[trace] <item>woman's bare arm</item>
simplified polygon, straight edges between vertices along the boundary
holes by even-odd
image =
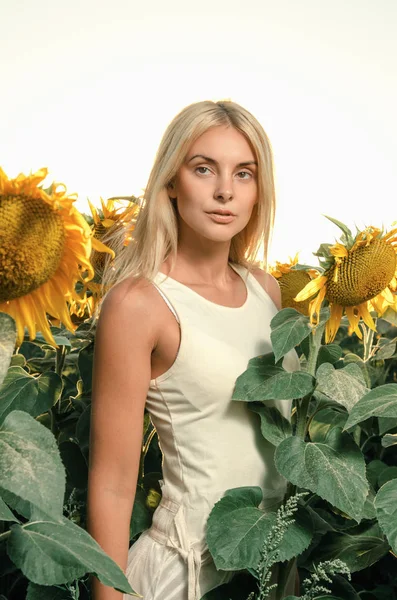
[[[129,540],[129,526],[137,481],[142,441],[144,407],[151,376],[151,355],[155,342],[155,326],[147,291],[147,282],[142,281],[133,284],[123,282],[110,291],[103,304],[97,328],[94,361],[88,493],[88,530],[108,555],[125,571],[127,563]],[[122,594],[99,583],[97,579],[93,577],[93,590],[94,600],[121,600]]]

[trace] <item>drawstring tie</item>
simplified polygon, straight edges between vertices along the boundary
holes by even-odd
[[[183,504],[179,504],[169,499],[163,498],[159,506],[157,507],[156,512],[164,509],[174,513],[173,523],[175,527],[176,539],[164,533],[158,528],[152,526],[149,531],[151,536],[157,541],[164,545],[175,549],[187,565],[188,573],[188,600],[201,600],[201,595],[199,582],[202,560],[201,551],[197,543],[190,544],[184,512]]]

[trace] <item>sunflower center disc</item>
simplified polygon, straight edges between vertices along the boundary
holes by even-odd
[[[57,269],[62,257],[65,239],[65,232],[62,216],[42,199],[35,199],[24,196],[0,196],[0,302],[11,300],[25,295],[33,291],[50,279]]]
[[[373,298],[386,288],[394,276],[396,267],[396,254],[394,249],[389,243],[376,239],[369,246],[358,248],[343,258],[338,269],[338,282],[333,281],[336,265],[331,268],[328,275],[326,298],[331,302],[344,306],[351,306],[358,305]]]
[[[306,272],[297,270],[288,272],[282,275],[278,280],[281,292],[282,300],[282,308],[292,308],[308,316],[310,299],[300,302],[296,302],[294,298],[311,280],[310,276]]]

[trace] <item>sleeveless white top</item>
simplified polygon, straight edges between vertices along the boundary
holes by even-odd
[[[161,273],[157,274],[153,282],[174,314],[180,326],[181,341],[176,360],[166,372],[150,382],[146,405],[158,434],[163,457],[162,501],[154,513],[152,527],[145,533],[161,544],[175,549],[188,565],[189,600],[200,600],[199,576],[203,553],[208,552],[205,542],[206,521],[214,505],[228,489],[243,486],[260,486],[263,491],[265,509],[279,503],[285,493],[286,481],[276,470],[274,464],[274,447],[261,436],[259,416],[248,409],[246,402],[231,400],[236,380],[247,368],[249,359],[272,351],[270,336],[270,321],[277,311],[276,306],[253,275],[243,265],[229,264],[242,277],[246,285],[247,295],[244,304],[237,308],[222,306],[206,299],[187,286]],[[290,371],[299,369],[299,361],[294,350],[284,358],[283,367]],[[278,401],[273,403],[287,419],[290,415],[291,401]],[[130,570],[132,587],[135,580]]]

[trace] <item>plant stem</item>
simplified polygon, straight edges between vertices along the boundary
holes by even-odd
[[[0,535],[0,543],[5,540],[10,536],[11,532],[11,530],[9,530],[1,534]]]
[[[310,374],[314,377],[315,375],[318,355],[321,345],[321,341],[325,325],[319,325],[309,338],[309,353],[306,370]],[[303,439],[305,439],[307,428],[307,420],[310,403],[313,394],[308,394],[298,403],[297,410],[297,435]]]
[[[370,328],[364,323],[362,323],[361,328],[363,332],[364,355],[363,359],[365,363],[371,358],[373,341],[375,332],[374,330]],[[375,327],[376,325],[376,318],[375,320]]]
[[[309,337],[309,355],[307,363],[307,372],[313,376],[315,376],[318,354],[321,346],[321,342],[324,329],[326,325],[319,325],[316,329]]]
[[[61,377],[64,364],[66,356],[66,346],[61,346],[56,348],[55,368],[55,372]]]

